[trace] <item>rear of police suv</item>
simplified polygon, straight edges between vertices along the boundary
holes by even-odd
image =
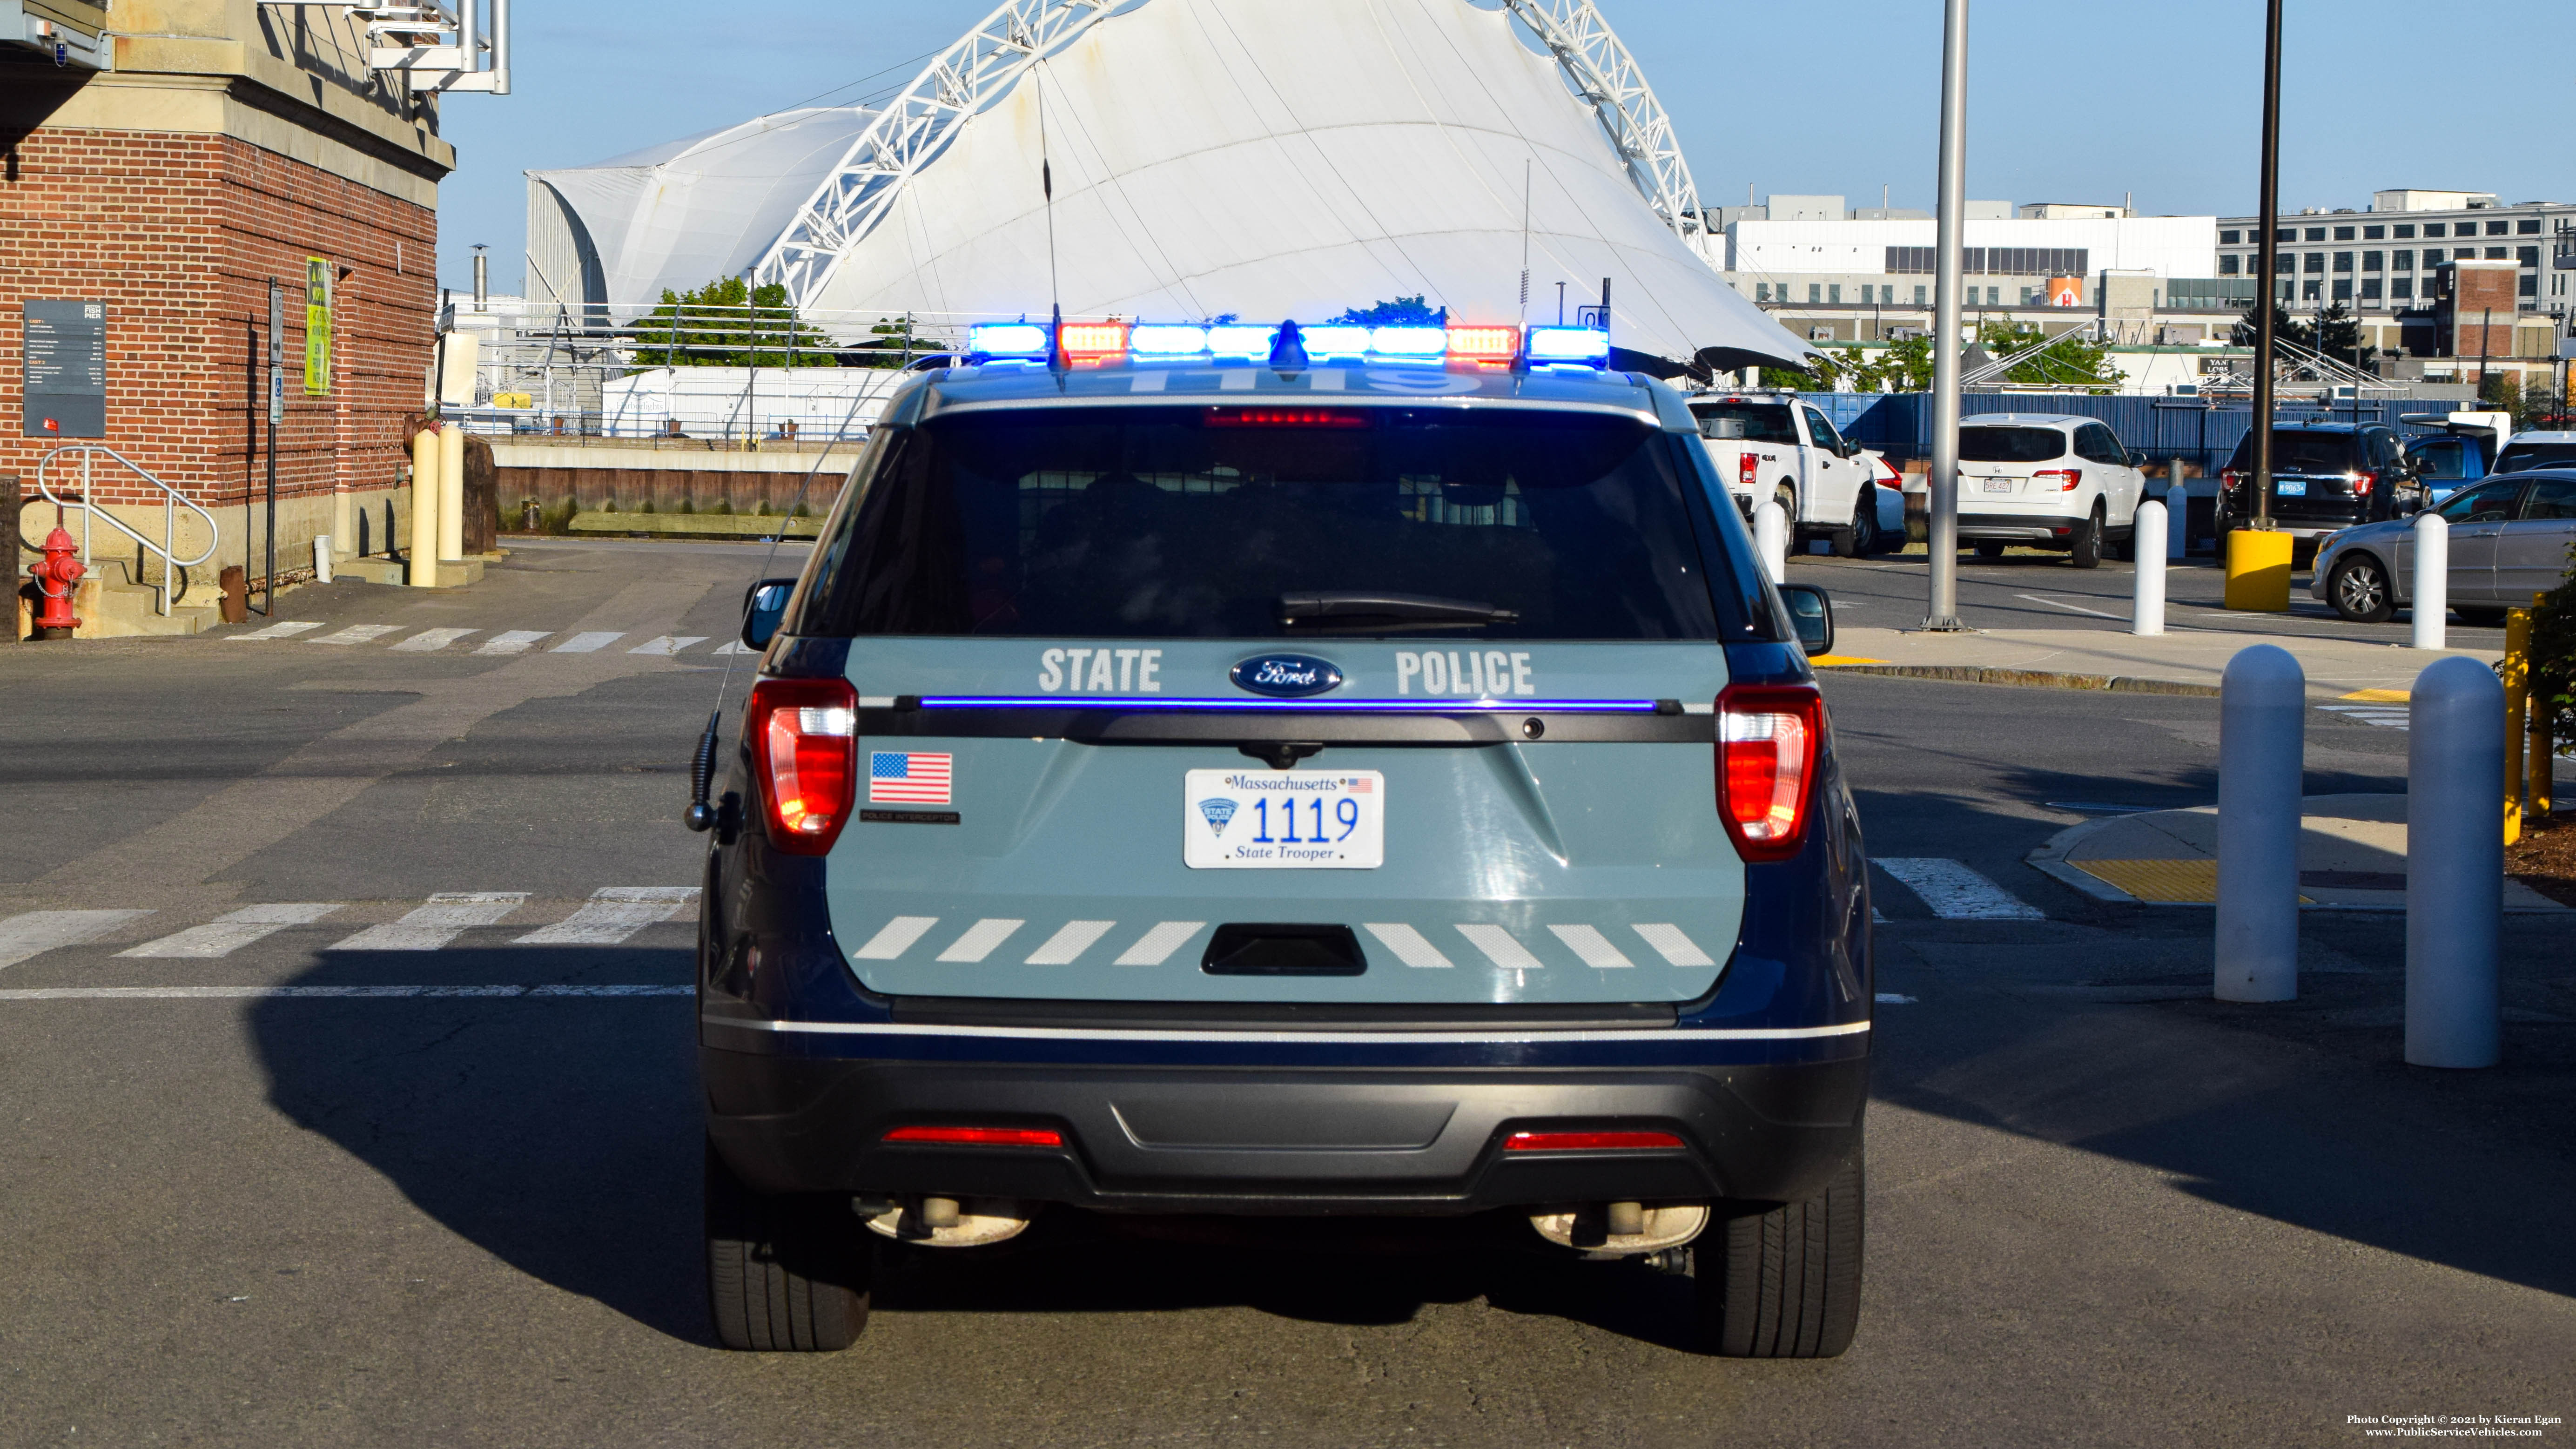
[[[718,818],[702,917],[699,1042],[708,1116],[708,1255],[718,1332],[737,1348],[840,1348],[864,1321],[871,1248],[976,1251],[1018,1234],[1042,1213],[1433,1216],[1513,1231],[1530,1249],[1694,1272],[1707,1347],[1757,1357],[1839,1353],[1858,1313],[1862,1120],[1870,1022],[1869,910],[1859,831],[1811,673],[1678,397],[1656,382],[1600,369],[1374,357],[1149,363],[1138,348],[1084,367],[1002,359],[924,376],[892,401],[767,645]]]

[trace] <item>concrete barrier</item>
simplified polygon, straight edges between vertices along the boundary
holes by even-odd
[[[2505,689],[2492,670],[2471,659],[2455,657],[2434,662],[2417,677],[2410,694],[2405,1030],[2404,1060],[2413,1065],[2454,1068],[2490,1067],[2500,1059],[2499,949],[2504,841],[2497,822],[2498,785],[2504,774]]]
[[[2254,645],[2233,655],[2222,677],[2214,996],[2237,1002],[2284,1002],[2297,996],[2299,838],[2301,829],[2305,677],[2296,658],[2276,645]]]

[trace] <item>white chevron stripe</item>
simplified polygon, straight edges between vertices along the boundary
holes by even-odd
[[[984,918],[972,925],[935,959],[944,963],[979,963],[997,947],[1025,923],[1023,919]]]
[[[899,958],[938,922],[938,917],[897,916],[852,954],[854,958],[865,960],[894,960]]]
[[[1069,922],[1056,932],[1025,960],[1027,965],[1069,965],[1116,925],[1116,921],[1094,920],[1076,920]]]
[[[1481,951],[1496,967],[1508,970],[1542,969],[1544,964],[1504,927],[1488,924],[1461,924],[1455,928]]]
[[[1551,925],[1548,929],[1571,949],[1589,966],[1602,969],[1631,968],[1635,964],[1591,925]]]
[[[1364,928],[1386,945],[1408,967],[1431,969],[1453,967],[1454,963],[1434,946],[1414,927],[1401,923],[1367,923]]]
[[[1632,929],[1671,965],[1678,967],[1705,967],[1717,964],[1696,943],[1676,925],[1665,923],[1631,925]]]
[[[1156,966],[1162,964],[1171,954],[1200,930],[1207,923],[1200,921],[1165,921],[1153,926],[1115,960],[1114,964],[1122,966]]]

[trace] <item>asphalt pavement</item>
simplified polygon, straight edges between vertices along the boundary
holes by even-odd
[[[1843,676],[1824,685],[1880,872],[1869,1274],[1858,1342],[1830,1363],[1728,1363],[1685,1350],[1688,1284],[1627,1267],[1552,1263],[1514,1252],[1511,1224],[1137,1225],[1058,1214],[991,1261],[909,1257],[888,1269],[860,1347],[821,1357],[735,1355],[713,1347],[702,1309],[689,951],[701,842],[678,825],[688,752],[730,664],[723,647],[760,547],[596,542],[521,546],[472,591],[425,594],[348,583],[286,594],[275,617],[192,639],[0,646],[0,935],[40,911],[60,944],[0,950],[0,1223],[0,1444],[403,1445],[1690,1445],[2255,1445],[2360,1443],[2353,1414],[2576,1414],[2576,964],[2560,927],[2508,921],[2506,1065],[2483,1073],[2431,1073],[2399,1062],[2403,919],[2368,911],[2307,918],[2300,1002],[2232,1008],[2208,1000],[2208,912],[2098,901],[2027,865],[2032,849],[2082,819],[2214,798],[2217,701]],[[2126,575],[2033,556],[1961,567],[1970,622],[2114,598],[2124,627]],[[2310,720],[2306,794],[2400,789],[2406,734],[2323,709]],[[1921,606],[1919,559],[1799,563],[1856,613]]]

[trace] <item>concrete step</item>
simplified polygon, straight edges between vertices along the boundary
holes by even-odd
[[[90,578],[75,586],[73,613],[81,622],[72,637],[82,639],[195,635],[221,622],[218,606],[177,604],[166,617],[156,610],[157,590],[151,587]],[[37,605],[30,589],[21,585],[15,608],[16,639],[23,640],[32,636]]]

